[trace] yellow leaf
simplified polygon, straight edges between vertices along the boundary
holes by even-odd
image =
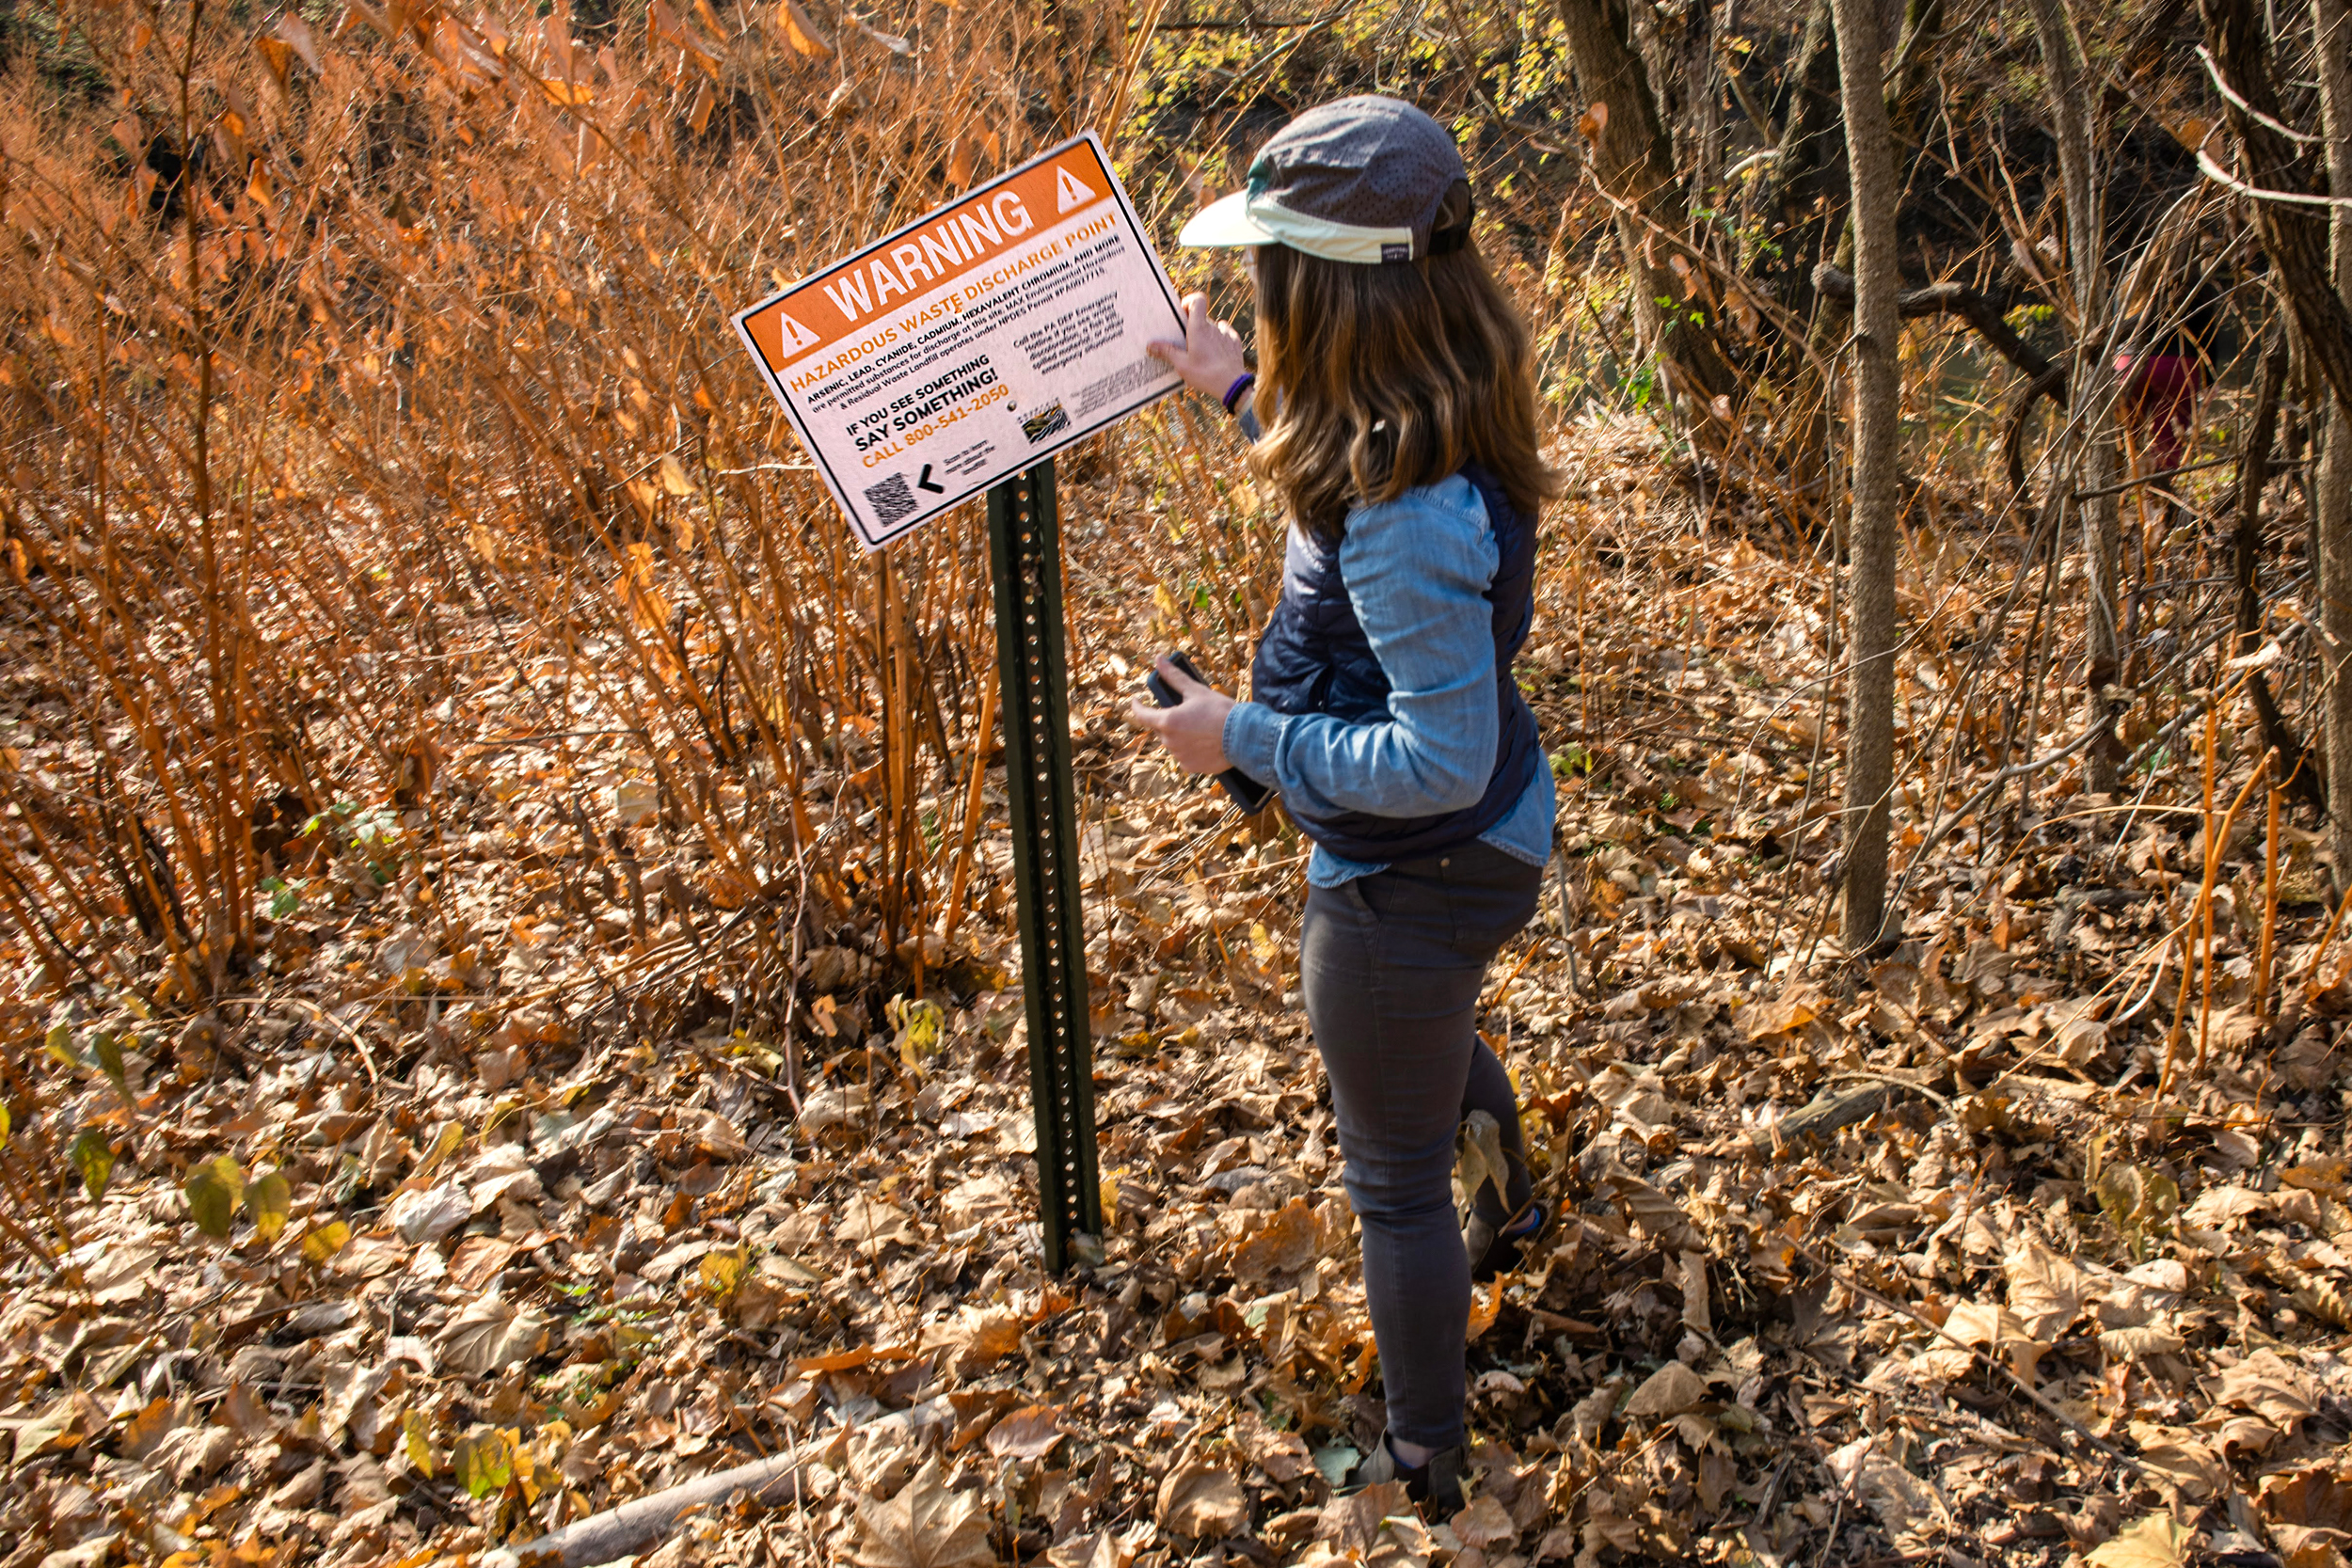
[[[746,1249],[737,1248],[705,1255],[700,1263],[700,1280],[705,1291],[714,1298],[723,1298],[734,1292],[740,1284],[748,1262]]]
[[[423,1416],[412,1406],[403,1415],[403,1437],[410,1465],[425,1478],[429,1479],[436,1473],[429,1435]]]
[[[943,1046],[944,1014],[938,1004],[928,1000],[897,998],[885,1005],[885,1016],[898,1029],[897,1042],[901,1059],[911,1070],[919,1070],[924,1061],[939,1053]]]
[[[93,1053],[103,1071],[114,1085],[118,1092],[128,1098],[125,1068],[119,1036],[113,1030],[102,1030],[92,1039]]]
[[[223,1155],[191,1169],[183,1183],[191,1218],[202,1232],[217,1239],[226,1239],[230,1232],[236,1209],[244,1194],[245,1183],[242,1168],[232,1156]]]
[[[452,1473],[470,1496],[478,1499],[504,1490],[513,1480],[515,1449],[508,1433],[485,1427],[460,1439],[451,1451]]]
[[[336,1219],[322,1227],[315,1227],[303,1238],[302,1252],[305,1259],[314,1265],[323,1265],[342,1249],[350,1241],[351,1231],[349,1224]]]
[[[534,1504],[540,1496],[546,1468],[531,1449],[520,1444],[515,1429],[504,1429],[503,1435],[507,1438],[513,1460],[515,1481],[523,1492],[526,1505]]]
[[[463,1125],[454,1120],[443,1123],[420,1159],[416,1173],[421,1176],[428,1172],[463,1145],[465,1134]]]
[[[83,1179],[88,1195],[93,1203],[103,1200],[117,1157],[109,1140],[97,1128],[84,1128],[69,1149],[69,1159]]]
[[[274,1243],[288,1221],[291,1203],[291,1188],[289,1180],[281,1171],[274,1170],[250,1184],[246,1190],[245,1202],[257,1231],[265,1243]]]
[[[674,454],[665,454],[660,463],[660,477],[663,489],[675,497],[687,497],[695,494],[694,487],[679,462]]]

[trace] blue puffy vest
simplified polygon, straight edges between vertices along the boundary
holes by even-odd
[[[1496,693],[1501,718],[1494,770],[1482,800],[1467,808],[1427,816],[1393,817],[1355,811],[1311,816],[1295,802],[1285,803],[1304,833],[1336,856],[1357,862],[1387,863],[1441,854],[1476,840],[1509,813],[1530,783],[1539,760],[1536,723],[1513,674],[1513,663],[1531,632],[1536,531],[1533,519],[1520,517],[1488,472],[1473,463],[1459,472],[1478,491],[1499,547],[1498,572],[1484,595],[1492,606]],[[1293,530],[1282,596],[1264,631],[1252,666],[1251,697],[1282,714],[1327,714],[1350,723],[1386,722],[1391,686],[1356,616],[1341,573],[1339,546]]]

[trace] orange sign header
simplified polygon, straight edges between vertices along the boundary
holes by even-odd
[[[821,351],[850,347],[893,309],[935,292],[943,283],[962,279],[957,309],[992,291],[992,263],[1014,254],[1027,239],[1086,207],[1111,200],[1113,182],[1094,143],[1089,138],[939,211],[825,272],[814,275],[742,317],[743,327],[784,378],[831,372],[822,362],[805,363]]]

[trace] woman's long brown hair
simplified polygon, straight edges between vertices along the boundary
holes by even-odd
[[[1259,389],[1256,405],[1265,429],[1252,458],[1301,524],[1327,541],[1342,535],[1347,510],[1444,479],[1474,460],[1486,469],[1517,510],[1531,520],[1561,486],[1539,451],[1531,335],[1524,318],[1500,288],[1474,245],[1403,264],[1356,264],[1327,261],[1277,244],[1257,250]]]

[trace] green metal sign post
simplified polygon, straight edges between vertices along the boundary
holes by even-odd
[[[989,489],[987,502],[1010,810],[1045,1263],[1057,1273],[1084,1253],[1102,1233],[1074,785],[1068,723],[1068,691],[1054,465],[1050,458]]]

